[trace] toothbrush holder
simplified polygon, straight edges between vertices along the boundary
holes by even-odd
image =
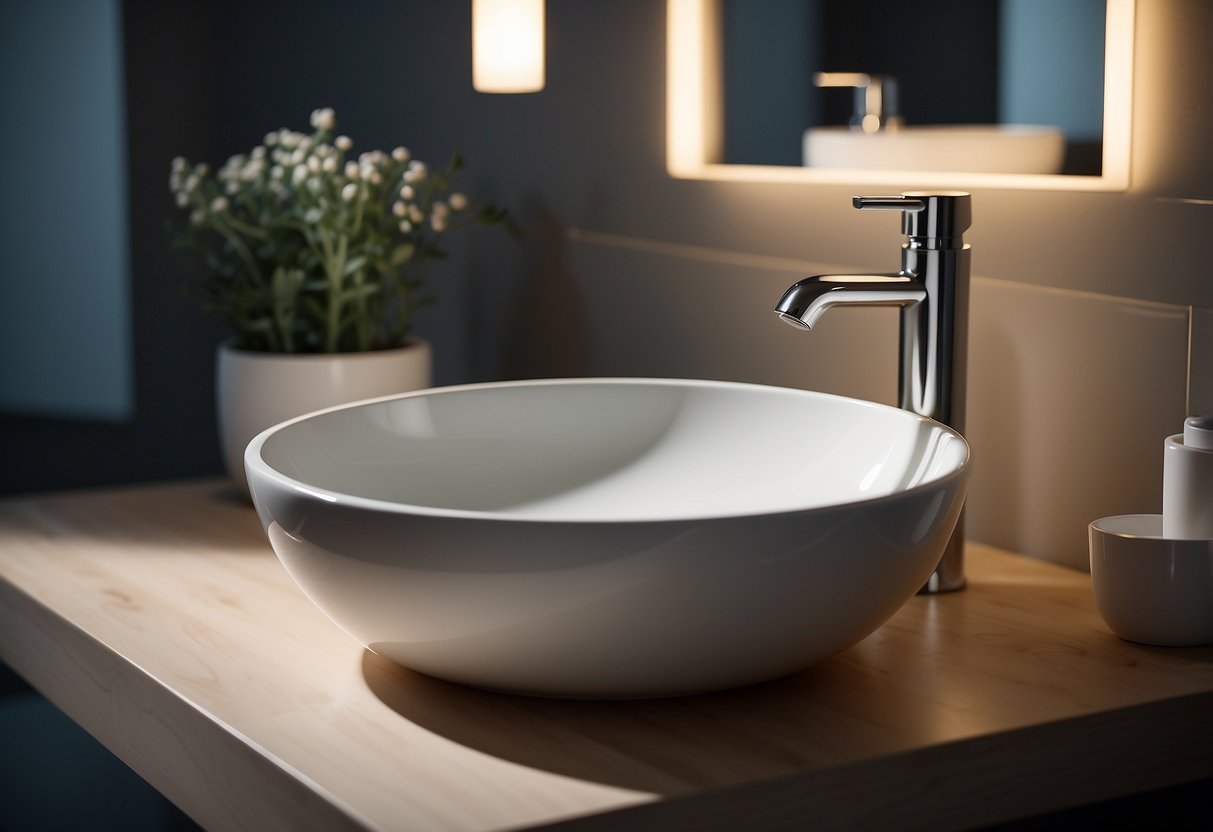
[[[1177,539],[1164,537],[1162,514],[1130,514],[1102,518],[1089,524],[1090,565],[1096,607],[1101,617],[1114,634],[1127,641],[1160,646],[1191,646],[1213,643],[1213,539]]]

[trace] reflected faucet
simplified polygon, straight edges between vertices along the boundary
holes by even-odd
[[[971,222],[971,196],[962,192],[906,192],[899,196],[853,197],[853,207],[862,210],[901,210],[903,235],[907,236],[901,247],[901,270],[888,274],[820,275],[806,277],[788,289],[774,309],[781,319],[798,328],[809,329],[834,306],[900,306],[899,407],[947,424],[964,434],[970,248],[962,239]],[[938,566],[921,592],[930,593],[958,590],[964,586],[963,553],[964,518],[963,513]]]
[[[870,75],[866,73],[844,72],[816,72],[813,77],[813,84],[818,87],[850,87],[854,89],[854,111],[849,123],[852,130],[868,133],[898,130],[905,122],[898,113],[898,84],[895,77],[888,75]]]

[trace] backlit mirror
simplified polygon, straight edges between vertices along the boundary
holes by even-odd
[[[902,181],[908,172],[920,184],[1115,190],[1127,186],[1133,18],[1133,0],[955,0],[918,4],[892,0],[668,0],[668,152],[670,173],[681,177],[869,183]]]

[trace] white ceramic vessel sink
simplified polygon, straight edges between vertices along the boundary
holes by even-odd
[[[788,674],[853,645],[877,628],[923,585],[940,557],[963,503],[968,457],[966,441],[948,427],[894,408],[830,395],[755,385],[683,380],[585,379],[504,383],[435,389],[323,411],[270,428],[248,446],[246,465],[253,498],[267,535],[290,574],[315,604],[366,648],[412,668],[441,678],[491,689],[556,696],[609,697],[676,695],[748,684]]]
[[[845,169],[1047,174],[1060,173],[1065,150],[1064,135],[1055,127],[1020,125],[947,125],[943,126],[913,126],[867,134],[843,126],[811,128],[804,134],[804,158],[806,166]]]

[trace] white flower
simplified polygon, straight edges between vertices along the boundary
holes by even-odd
[[[425,215],[417,205],[408,205],[408,216],[411,221],[418,224],[424,221]]]
[[[265,146],[272,147],[277,144],[279,140],[279,136],[277,132],[269,132],[264,137],[263,142]]]
[[[445,231],[447,226],[447,222],[446,217],[435,215],[431,217],[431,226],[436,233],[441,233]]]
[[[411,200],[415,197],[415,192],[412,186],[408,185],[404,185],[399,192],[401,198],[407,201]]]
[[[449,195],[449,204],[451,208],[456,211],[461,211],[467,208],[468,204],[468,199],[463,193],[456,192]]]
[[[305,166],[299,165],[293,168],[291,179],[293,185],[300,185],[307,177],[308,172]]]
[[[299,134],[287,130],[283,128],[279,135],[279,144],[284,148],[288,150],[294,149],[297,145],[300,137]]]
[[[313,127],[326,131],[331,130],[335,127],[335,114],[333,108],[321,108],[313,111],[311,115],[311,123]]]
[[[195,173],[199,176],[205,176],[209,171],[209,165],[203,163],[196,166]]]
[[[181,173],[175,169],[170,175],[169,183],[170,185],[170,190],[175,192],[181,189],[182,182]]]
[[[323,212],[318,208],[312,208],[305,212],[304,217],[305,222],[312,224],[319,223],[323,216]]]
[[[335,140],[335,144],[338,149],[344,152],[351,150],[353,142],[351,138],[346,135],[340,135]]]
[[[315,173],[319,173],[321,169],[321,162],[319,158],[314,155],[307,158],[306,163],[310,172]]]
[[[197,174],[192,174],[184,181],[184,189],[186,193],[190,193],[195,190],[199,183],[199,178]]]
[[[290,163],[293,165],[299,165],[305,162],[307,155],[305,150],[301,147],[293,152],[290,158]]]
[[[411,232],[413,225],[407,220],[402,220],[399,224],[399,228],[401,232],[406,233]]]
[[[184,208],[188,205],[189,201],[187,194],[183,192],[179,192],[176,196],[175,200],[178,207]]]
[[[254,159],[263,159],[266,154],[266,148],[263,146],[258,146],[251,151],[251,157]]]
[[[439,201],[434,201],[431,207],[431,212],[436,217],[444,220],[450,215],[450,208],[445,202]]]
[[[357,163],[351,160],[346,162],[344,169],[345,176],[352,180],[356,180],[360,178],[360,169]]]
[[[393,159],[399,162],[405,162],[409,160],[410,154],[407,148],[400,146],[402,147],[397,147],[392,151],[391,155]]]
[[[403,202],[397,201],[392,204],[392,211],[395,216],[403,218],[407,212],[407,207]]]
[[[408,184],[415,184],[421,181],[426,177],[428,170],[426,165],[422,162],[415,160],[410,162],[408,168],[403,175],[403,180]]]
[[[211,211],[215,213],[222,213],[228,209],[228,201],[224,196],[219,196],[213,200],[210,206]]]
[[[178,156],[172,160],[171,166],[171,170],[175,172],[181,172],[185,170],[187,163],[184,157]]]
[[[190,216],[190,222],[194,225],[202,225],[205,220],[205,212],[200,209],[195,209]]]
[[[240,183],[236,180],[229,180],[225,187],[225,192],[229,195],[235,195],[240,189]]]
[[[319,193],[323,187],[323,183],[321,179],[317,178],[312,178],[307,181],[307,186],[310,191],[314,193]]]
[[[358,195],[359,189],[358,185],[352,182],[347,184],[342,188],[341,197],[345,202],[351,202]]]
[[[322,163],[321,166],[324,172],[330,174],[335,173],[338,167],[337,157],[333,156],[327,156]]]
[[[271,178],[275,180],[279,180],[283,178],[285,174],[284,168],[280,165],[274,165],[270,171]]]
[[[373,169],[370,174],[368,178],[371,184],[377,185],[381,183],[382,177],[380,173],[377,169]]]

